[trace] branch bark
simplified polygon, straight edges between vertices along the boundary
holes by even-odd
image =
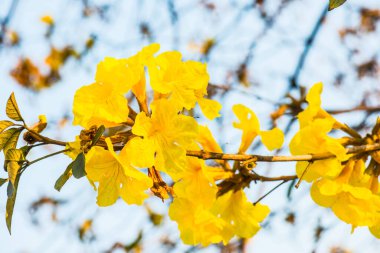
[[[200,150],[202,151],[187,151],[187,156],[197,157],[204,160],[208,160],[212,159],[217,160],[226,160],[243,161],[252,160],[256,162],[288,162],[307,161],[311,162],[312,161],[328,159],[336,157],[334,154],[328,153],[315,154],[305,155],[283,156],[267,156],[259,155],[251,154],[253,155],[245,154],[232,154],[211,152]],[[346,148],[347,154],[356,154],[375,151],[380,150],[380,142],[375,144],[371,144]]]

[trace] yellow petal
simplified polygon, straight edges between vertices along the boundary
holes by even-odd
[[[135,204],[139,205],[143,204],[144,200],[149,196],[145,191],[150,188],[153,184],[151,179],[144,174],[140,172],[138,172],[145,176],[140,180],[135,179],[137,178],[128,177],[124,177],[121,181],[122,185],[120,191],[120,195],[121,197],[126,203],[131,204]]]
[[[220,103],[214,100],[209,99],[205,98],[201,98],[197,100],[199,104],[203,114],[210,120],[212,120],[220,116],[219,111],[221,110],[222,106]]]
[[[321,182],[319,181],[317,181],[313,183],[311,188],[310,190],[310,194],[312,198],[317,204],[322,206],[325,207],[331,207],[335,202],[337,197],[333,194],[329,195],[325,195],[321,192],[320,187]]]
[[[114,174],[107,177],[103,177],[99,183],[98,191],[97,202],[98,205],[103,207],[108,206],[114,204],[117,200],[119,196],[118,189],[118,179],[116,174]]]
[[[309,91],[307,95],[306,100],[308,103],[308,107],[302,112],[298,114],[298,118],[300,123],[300,127],[302,128],[308,125],[318,113],[321,108],[321,101],[320,96],[322,92],[323,87],[323,83],[316,83]]]
[[[240,237],[245,238],[249,238],[256,234],[260,227],[259,222],[263,221],[265,217],[269,214],[269,207],[260,204],[254,205],[248,201],[244,192],[242,191],[238,191],[236,192],[229,192],[218,198],[213,208],[213,213],[220,214],[221,218],[231,225],[235,234]]]
[[[184,243],[192,245],[202,244],[203,246],[207,246],[212,243],[218,243],[222,241],[226,242],[230,240],[232,236],[232,231],[228,228],[228,224],[226,222],[212,214],[209,210],[205,209],[201,206],[184,198],[175,198],[169,209],[169,217],[173,220],[177,222],[181,238]]]
[[[142,76],[143,72],[143,66],[135,62],[131,62],[127,59],[117,59],[110,57],[106,57],[103,61],[99,63],[97,69],[95,78],[96,82],[101,83],[123,94],[129,91],[133,86],[139,82]]]
[[[265,131],[261,131],[260,133],[261,139],[263,143],[267,148],[269,150],[280,149],[284,141],[284,135],[282,131],[278,128],[274,128],[271,130]]]
[[[221,148],[217,142],[216,141],[211,132],[207,126],[199,126],[199,134],[197,140],[200,144],[202,146],[203,150],[208,151],[221,153],[223,152]]]
[[[139,136],[147,137],[151,135],[154,131],[154,126],[152,121],[151,118],[147,117],[145,113],[143,112],[141,112],[136,116],[135,123],[132,129],[132,133]]]
[[[300,178],[303,174],[302,180],[304,180],[308,182],[311,182],[321,177],[335,178],[334,177],[338,176],[342,169],[341,162],[336,159],[325,159],[327,160],[322,160],[314,161],[313,163],[303,162],[297,162],[296,167],[297,176]],[[304,173],[305,169],[307,171]]]
[[[370,227],[369,229],[372,234],[373,235],[377,238],[380,239],[380,223],[379,225]]]
[[[106,127],[110,127],[118,125],[120,123],[127,121],[129,112],[127,99],[121,94],[117,92],[110,87],[99,83],[96,83],[83,87],[77,90],[74,99],[73,110],[74,118],[73,125],[80,125],[87,129],[94,125],[98,126],[103,125]]]
[[[249,147],[253,141],[255,137],[259,134],[260,128],[259,122],[254,112],[247,107],[241,104],[238,104],[233,106],[233,111],[239,120],[239,122],[234,122],[233,125],[236,128],[241,129],[243,133],[242,134],[241,144],[239,148],[239,153],[244,153]]]
[[[119,156],[121,156],[125,155],[132,165],[139,168],[145,168],[153,166],[154,163],[155,147],[154,143],[150,141],[137,137],[130,140],[123,149]]]

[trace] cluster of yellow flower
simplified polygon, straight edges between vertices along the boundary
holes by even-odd
[[[231,179],[237,171],[224,161],[216,160],[211,166],[201,159],[186,156],[187,150],[223,153],[207,127],[199,125],[189,112],[198,104],[206,118],[213,119],[219,116],[220,104],[206,97],[209,78],[205,64],[193,61],[182,61],[180,52],[165,52],[155,56],[159,48],[159,44],[151,44],[130,58],[124,59],[105,58],[98,66],[94,83],[79,89],[74,96],[74,124],[85,128],[75,141],[68,144],[66,154],[73,159],[83,156],[87,178],[98,193],[97,202],[99,206],[113,205],[120,196],[127,204],[142,204],[149,195],[145,192],[150,188],[153,194],[163,199],[172,195],[173,200],[169,208],[169,217],[178,223],[182,240],[189,244],[227,243],[235,236],[246,238],[253,236],[260,228],[259,223],[269,214],[269,207],[259,204],[253,205],[247,198],[241,186],[223,194],[217,183],[221,180]],[[327,136],[332,129],[350,130],[321,108],[322,83],[318,83],[312,87],[307,96],[308,107],[298,115],[300,129],[290,143],[290,150],[293,155],[329,153],[332,158],[307,162],[297,162],[296,169],[298,178],[312,183],[311,194],[316,203],[325,207],[330,207],[339,218],[355,227],[367,225],[375,236],[380,237],[380,197],[378,187],[379,172],[376,153],[372,153],[373,160],[366,169],[365,161],[369,153],[358,155],[347,154],[344,144],[345,138],[337,139]],[[231,108],[239,121],[232,125],[243,132],[238,153],[244,155],[258,135],[269,150],[281,148],[285,135],[277,128],[262,132],[258,119],[253,111],[240,103]],[[99,143],[92,143],[95,132],[103,126],[106,130],[104,137],[98,138]],[[378,136],[379,129],[374,129],[374,135],[364,138],[357,134],[357,142],[366,143],[374,136]],[[172,189],[161,179],[160,172],[169,176],[175,185]],[[132,108],[138,104],[139,112]],[[147,175],[140,169],[148,169]]]
[[[207,245],[211,243],[228,242],[235,235],[246,238],[253,236],[260,228],[259,223],[269,214],[269,208],[260,204],[254,205],[248,201],[243,190],[227,193],[217,198],[217,181],[232,176],[233,172],[227,163],[221,162],[215,166],[206,165],[204,160],[186,156],[186,149],[223,152],[207,127],[199,126],[195,119],[184,114],[195,107],[198,103],[204,115],[209,119],[218,118],[221,105],[216,101],[206,98],[209,78],[205,64],[193,61],[182,61],[180,52],[167,52],[154,56],[159,49],[159,44],[152,44],[128,59],[105,58],[98,66],[94,83],[79,89],[75,94],[73,107],[74,125],[79,125],[85,128],[75,142],[71,142],[66,146],[71,150],[65,153],[74,159],[82,152],[85,156],[85,170],[89,181],[98,192],[97,202],[99,206],[113,205],[120,196],[127,204],[142,204],[147,195],[145,191],[151,188],[153,193],[159,191],[158,197],[167,198],[169,192],[174,198],[169,210],[169,216],[178,223],[184,243]],[[271,150],[282,146],[284,138],[283,133],[277,128],[267,131],[261,131],[257,117],[251,110],[242,105],[235,105],[233,110],[241,122],[233,123],[235,127],[243,131],[239,153],[244,153],[249,147],[256,136],[260,135],[264,144]],[[89,146],[86,134],[102,125],[109,130],[108,137],[103,140],[104,145]],[[160,187],[161,179],[142,172],[141,169],[148,168],[150,172],[163,172],[173,180],[174,184],[173,190],[166,192],[167,188]],[[139,114],[131,107],[135,101],[139,104]],[[126,100],[126,94],[131,90],[130,101]],[[115,152],[116,147],[121,152]],[[152,93],[151,99],[147,94]]]
[[[346,150],[342,144],[343,139],[335,139],[326,135],[333,129],[341,129],[345,127],[325,111],[321,107],[321,101],[320,96],[323,87],[321,83],[317,83],[312,87],[307,96],[308,106],[305,110],[298,115],[300,126],[299,132],[295,135],[290,144],[290,150],[293,155],[330,153],[336,156],[330,159],[315,161],[311,163],[305,162],[298,162],[296,168],[298,177],[313,183],[311,189],[311,196],[316,203],[322,206],[331,208],[337,217],[347,223],[352,225],[352,230],[359,226],[367,226],[375,237],[380,238],[380,195],[378,185],[379,184],[378,177],[380,173],[377,163],[380,159],[377,159],[376,152],[372,154],[372,159],[367,168],[365,164],[369,154],[355,155],[346,154]],[[364,141],[367,143],[373,137],[361,138],[358,135],[358,141]],[[378,129],[374,129],[372,135],[376,136],[380,135]]]

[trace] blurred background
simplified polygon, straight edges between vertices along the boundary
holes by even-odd
[[[380,111],[379,59],[380,47],[380,0],[348,0],[343,7],[327,12],[328,0],[214,0],[121,0],[117,1],[83,0],[0,0],[0,119],[5,119],[5,105],[10,93],[14,91],[21,111],[28,125],[38,121],[38,115],[45,114],[48,120],[46,135],[59,140],[72,141],[81,129],[71,125],[73,95],[80,86],[93,83],[97,63],[107,56],[121,58],[130,56],[149,43],[156,42],[161,43],[161,51],[179,50],[185,59],[207,62],[210,77],[209,96],[223,103],[222,117],[212,122],[204,119],[198,111],[194,112],[200,123],[209,125],[225,152],[236,152],[240,143],[240,132],[232,128],[234,117],[231,111],[232,104],[242,103],[253,109],[259,118],[263,129],[269,129],[275,125],[287,132],[285,146],[298,128],[293,118],[298,111],[289,105],[304,95],[304,87],[309,88],[318,81],[324,82],[323,106],[338,119],[363,133],[371,129]],[[70,179],[60,192],[54,190],[54,182],[62,174],[70,160],[62,155],[32,165],[21,179],[13,220],[12,237],[8,234],[4,218],[0,219],[0,251],[5,253],[22,252],[254,252],[326,252],[334,253],[353,252],[378,252],[380,244],[365,228],[359,228],[351,235],[351,227],[338,220],[331,211],[314,204],[309,195],[309,186],[305,181],[298,190],[286,183],[261,202],[270,206],[272,211],[255,237],[244,242],[237,240],[226,246],[216,245],[206,248],[185,246],[180,242],[177,227],[166,215],[169,201],[163,202],[153,197],[143,206],[129,206],[121,201],[110,207],[100,209],[96,204],[96,193],[85,179],[79,180]],[[261,164],[256,168],[264,175],[294,175],[294,163],[282,164]],[[253,202],[273,187],[273,183],[257,183],[246,190]],[[0,217],[5,217],[6,187],[0,187]],[[30,155],[35,158],[57,151],[56,147],[46,147]],[[249,153],[271,154],[256,142]],[[7,178],[6,172],[0,171],[0,178]],[[289,154],[286,147],[279,153]]]

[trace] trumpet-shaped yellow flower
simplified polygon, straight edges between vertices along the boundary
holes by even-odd
[[[151,105],[152,113],[151,117],[149,117],[143,112],[139,113],[136,118],[132,131],[135,135],[142,136],[144,141],[156,152],[155,163],[156,169],[169,173],[174,180],[176,177],[176,173],[183,171],[185,169],[186,161],[186,148],[190,146],[195,140],[198,134],[198,126],[196,121],[191,117],[179,114],[175,107],[166,99],[155,100]]]
[[[338,182],[328,179],[322,179],[313,183],[311,190],[311,195],[314,201],[318,204],[325,207],[330,207],[336,215],[339,218],[349,224],[352,224],[354,227],[359,226],[373,226],[380,211],[380,196],[374,195],[372,193],[369,189],[361,187],[354,187],[348,184],[339,184]]]
[[[349,183],[354,181],[358,182],[357,173],[364,164],[350,159],[338,177],[333,180],[324,178],[313,183],[311,190],[311,196],[316,203],[322,206],[331,208],[337,217],[354,227],[359,226],[374,226],[380,216],[380,196],[373,193],[371,183],[366,185],[362,178],[360,179],[361,185],[354,186]],[[365,178],[370,179],[370,176]],[[376,181],[378,182],[377,176]]]
[[[200,160],[197,158],[189,157],[191,158],[187,158],[187,169],[180,173],[180,181],[176,182],[174,186],[174,191],[177,197],[181,197],[186,198],[203,205],[209,207],[214,202],[217,191],[217,187],[213,186],[214,180],[211,175],[207,175],[207,167],[204,161]]]
[[[322,92],[323,88],[323,84],[321,82],[314,84],[312,88],[309,91],[307,95],[306,100],[308,102],[308,106],[305,110],[298,114],[298,118],[300,125],[301,129],[305,127],[315,120],[318,119],[326,119],[324,120],[329,121],[332,123],[336,122],[336,120],[324,110],[321,107],[321,100],[320,96]]]
[[[216,199],[217,187],[214,182],[218,179],[223,170],[219,169],[219,173],[215,174],[215,169],[206,165],[204,161],[196,158],[188,158],[188,169],[180,174],[181,178],[174,186],[175,198],[169,209],[169,216],[178,223],[179,230],[181,231],[181,238],[185,243],[195,245],[200,243],[204,246],[214,243],[223,242],[225,245],[235,235],[245,238],[252,237],[260,228],[259,222],[265,218],[269,212],[268,208],[259,204],[254,207],[247,199],[243,191],[234,192],[230,192]],[[230,176],[233,174],[224,171],[224,174]]]
[[[153,55],[159,48],[159,44],[153,44],[143,48],[138,54],[126,59],[118,59],[107,57],[98,65],[95,79],[96,83],[80,88],[76,93],[74,99],[73,111],[74,115],[74,125],[80,125],[86,129],[94,125],[103,125],[106,127],[111,127],[127,121],[129,112],[127,99],[125,98],[125,94],[132,89],[138,99],[145,101],[145,74],[144,67],[153,56]]]
[[[143,48],[143,49],[135,55],[129,58],[123,59],[118,59],[110,57],[106,57],[103,61],[98,64],[95,78],[96,82],[101,83],[118,91],[123,94],[127,92],[134,86],[140,82],[143,78],[145,81],[145,76],[144,67],[148,62],[159,49],[160,45],[155,43]]]
[[[207,246],[212,243],[218,243],[223,242],[226,244],[231,238],[233,234],[228,224],[222,219],[213,214],[209,209],[204,207],[204,206],[191,201],[185,198],[175,198],[169,209],[169,215],[171,219],[177,222],[180,232],[180,236],[183,242],[187,244],[194,245],[200,244],[204,246]]]
[[[73,112],[74,116],[73,125],[80,125],[87,129],[94,125],[98,126],[103,125],[106,127],[111,127],[127,121],[129,112],[127,100],[122,93],[103,83],[95,83],[78,89],[74,97]]]
[[[341,171],[341,161],[346,160],[346,150],[339,142],[339,141],[327,135],[332,129],[334,122],[330,120],[322,119],[316,119],[303,128],[294,136],[289,145],[290,150],[293,155],[329,153],[336,155],[336,158],[326,159],[327,160],[314,161],[313,163],[303,162],[297,162],[296,168],[297,174],[300,178],[303,175],[302,179],[310,182],[321,177],[328,177],[332,178],[337,176]]]
[[[253,205],[252,203],[248,201],[246,195],[241,189],[240,191],[234,192],[231,191],[220,197],[216,201],[212,208],[212,212],[218,215],[230,225],[234,235],[244,238],[249,238],[256,234],[260,227],[259,223],[263,221],[270,211],[268,207],[260,204]]]
[[[208,119],[212,119],[218,116],[221,105],[216,101],[204,98],[207,93],[207,89],[209,78],[207,71],[206,64],[194,61],[182,61],[181,53],[173,51],[174,52],[165,52],[156,57],[149,65],[149,73],[151,85],[154,91],[167,97],[168,97],[175,107],[179,110],[185,108],[189,110],[195,107],[197,101],[198,102],[202,111]]]
[[[258,119],[254,112],[247,107],[241,104],[233,105],[233,111],[239,120],[241,122],[234,122],[233,125],[234,127],[242,130],[242,134],[241,143],[239,149],[239,153],[244,153],[249,147],[257,136],[260,135],[263,143],[269,150],[277,149],[281,147],[283,143],[284,139],[284,135],[282,131],[277,128],[267,131],[260,131],[260,124]]]
[[[153,183],[149,177],[131,165],[131,158],[129,152],[131,147],[127,144],[120,153],[119,155],[114,152],[111,141],[107,137],[106,141],[108,150],[96,146],[92,148],[86,156],[86,167],[85,167],[88,179],[93,182],[99,182],[97,202],[98,206],[108,206],[115,203],[119,196],[128,204],[137,204],[141,205],[146,197],[148,196],[145,192],[148,188],[152,187]]]

